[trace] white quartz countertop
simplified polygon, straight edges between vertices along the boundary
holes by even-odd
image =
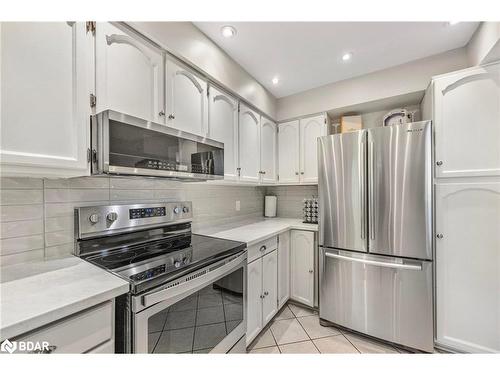
[[[197,234],[207,235],[230,240],[245,242],[249,246],[286,231],[293,229],[313,231],[318,231],[318,224],[309,224],[303,223],[301,219],[285,218],[262,218],[260,219],[255,219],[243,222],[237,222],[222,226],[209,227],[194,231]]]
[[[129,288],[129,283],[77,257],[69,257],[62,259],[4,267],[0,269],[1,274],[0,293],[0,341],[17,336],[93,306],[127,292]]]

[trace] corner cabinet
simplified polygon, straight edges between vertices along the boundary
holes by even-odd
[[[89,174],[89,165],[87,161],[91,108],[88,96],[93,92],[93,34],[87,31],[85,22],[5,22],[0,24],[1,50],[1,134],[0,153],[2,175],[21,176],[64,177],[84,176]]]
[[[278,247],[277,251],[278,271],[278,310],[287,302],[290,297],[290,232],[288,231],[283,233],[278,236]]]
[[[436,231],[437,235],[435,251],[436,281],[436,339],[439,344],[465,352],[488,353],[500,352],[500,181],[495,182],[441,183],[436,184]]]
[[[167,99],[166,124],[171,127],[184,131],[205,137],[208,135],[208,107],[207,82],[181,63],[168,58],[166,61],[166,87]]]
[[[97,23],[95,32],[96,70],[96,113],[110,109],[148,120],[163,123],[165,107],[164,100],[164,56],[162,51],[135,34],[121,26],[108,23]]]
[[[314,303],[314,255],[315,249],[314,232],[299,230],[291,230],[290,238],[291,246],[291,265],[290,288],[290,299],[294,300],[308,306],[313,307]]]
[[[277,125],[272,121],[264,117],[261,117],[260,142],[260,177],[262,183],[268,183],[272,184],[277,182]]]
[[[209,132],[208,137],[217,141],[224,143],[224,175],[226,180],[236,180],[238,177],[238,101],[228,94],[210,85],[209,90],[208,110],[209,112],[209,121],[208,126]]]
[[[327,135],[326,115],[319,115],[279,124],[278,142],[279,154],[279,183],[292,184],[316,184],[318,181],[317,138],[323,136]]]
[[[259,182],[260,178],[260,115],[245,105],[240,102],[239,117],[239,128],[238,132],[239,138],[239,177],[241,181],[255,182]]]
[[[500,63],[482,66],[435,78],[432,87],[434,111],[436,177],[500,176]]]

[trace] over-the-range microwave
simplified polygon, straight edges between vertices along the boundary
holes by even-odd
[[[92,116],[91,127],[92,155],[91,160],[91,170],[93,175],[107,174],[163,177],[187,180],[205,180],[222,179],[224,175],[224,152],[223,143],[149,121],[111,110],[107,110]]]

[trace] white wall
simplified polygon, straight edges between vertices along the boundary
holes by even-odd
[[[465,68],[469,66],[465,47],[440,54],[358,77],[326,85],[300,93],[277,99],[277,120],[281,121],[292,118],[358,104],[425,90],[432,76]]]
[[[129,22],[128,24],[148,37],[176,56],[196,66],[213,80],[233,91],[242,98],[272,118],[275,118],[276,110],[276,99],[258,82],[247,72],[204,34],[190,22]]]
[[[483,64],[500,59],[500,22],[482,22],[472,37],[467,46],[467,54],[470,64],[474,66],[475,65]]]

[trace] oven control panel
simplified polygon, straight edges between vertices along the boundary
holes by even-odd
[[[173,257],[165,264],[160,265],[135,274],[128,277],[134,282],[138,282],[150,279],[162,274],[174,271],[186,265],[190,264],[192,256],[191,249],[190,251],[184,252],[175,257]]]
[[[132,219],[155,217],[165,216],[166,212],[166,207],[147,207],[145,208],[137,208],[129,209],[129,218]]]

